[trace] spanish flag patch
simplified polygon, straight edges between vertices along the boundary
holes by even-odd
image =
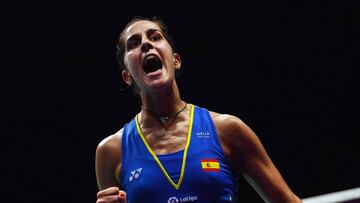
[[[220,165],[218,160],[214,159],[205,159],[201,160],[201,162],[202,168],[204,172],[219,172],[220,170]]]

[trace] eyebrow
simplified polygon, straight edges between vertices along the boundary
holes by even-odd
[[[151,29],[146,30],[146,35],[150,35],[156,32],[160,32],[162,35],[162,31],[158,29],[151,28]],[[136,33],[132,35],[124,42],[127,42],[134,39],[135,37],[136,39],[139,35],[140,34]]]

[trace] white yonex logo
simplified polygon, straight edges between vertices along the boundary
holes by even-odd
[[[137,169],[131,172],[131,174],[129,178],[130,183],[131,182],[135,179],[138,179],[140,177],[142,170],[142,168],[138,168],[140,169]]]

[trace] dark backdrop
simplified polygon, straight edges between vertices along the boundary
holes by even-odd
[[[300,1],[198,2],[170,1],[164,2],[140,2],[126,3],[122,1],[110,2],[37,2],[30,1],[7,3],[1,7],[1,58],[0,65],[2,164],[1,168],[3,191],[2,202],[95,202],[97,189],[94,168],[94,157],[97,144],[104,138],[120,129],[139,109],[139,103],[130,91],[121,92],[122,82],[116,69],[115,52],[115,41],[124,24],[134,15],[151,16],[157,15],[165,20],[181,54],[183,66],[179,84],[182,97],[186,101],[222,113],[229,113],[240,117],[256,132],[273,160],[294,192],[302,198],[360,186],[359,173],[360,118],[359,114],[360,90],[359,48],[360,44],[359,19],[359,6],[349,1]],[[246,182],[241,181],[239,198],[249,202],[259,202],[259,198]]]

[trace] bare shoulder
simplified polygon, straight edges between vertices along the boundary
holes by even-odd
[[[216,129],[220,139],[222,147],[226,155],[230,157],[236,159],[235,155],[239,152],[252,146],[261,144],[257,136],[249,126],[238,117],[233,115],[227,114],[222,114],[214,112],[209,112],[212,118]]]
[[[110,150],[111,151],[116,150],[120,150],[120,143],[123,132],[123,129],[120,130],[114,134],[111,135],[105,138],[98,144],[97,148],[97,152],[105,152]]]
[[[241,125],[245,125],[245,123],[239,118],[233,115],[227,114],[221,114],[216,112],[210,111],[210,114],[216,126],[216,127],[220,127],[224,128],[241,127]]]
[[[239,137],[248,135],[249,128],[240,118],[233,115],[227,114],[222,114],[215,112],[210,111],[210,114],[212,118],[217,131],[218,131],[219,135],[219,136],[229,138],[227,139],[235,138],[239,138]]]

